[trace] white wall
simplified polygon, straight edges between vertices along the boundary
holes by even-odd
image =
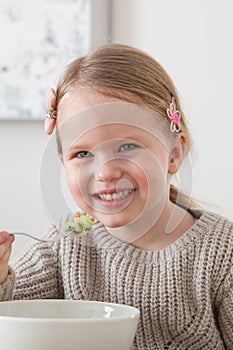
[[[183,101],[186,115],[191,124],[195,142],[195,149],[199,157],[195,160],[194,189],[194,195],[198,198],[214,204],[214,209],[233,220],[233,209],[232,205],[233,193],[232,181],[233,175],[233,141],[232,132],[233,128],[232,93],[233,70],[232,66],[233,58],[232,40],[233,28],[233,23],[231,19],[232,9],[232,0],[216,1],[212,0],[198,0],[194,1],[180,0],[173,1],[169,0],[113,0],[112,25],[112,37],[114,41],[126,43],[136,46],[150,53],[165,67],[177,86]],[[42,234],[50,225],[50,221],[45,212],[41,201],[39,176],[40,168],[40,161],[49,138],[44,134],[42,122],[6,122],[0,121],[0,128],[0,194],[1,198],[0,221],[1,229],[6,229],[10,231],[19,230]],[[13,255],[14,257],[29,240],[22,238],[17,238],[14,247]]]
[[[180,0],[113,0],[112,33],[112,41],[130,44],[148,52],[161,63],[173,79],[179,91],[187,119],[191,127],[194,140],[194,150],[197,155],[194,159],[194,179],[193,183],[194,197],[205,202],[209,208],[233,219],[233,188],[232,184],[233,174],[233,139],[232,135],[233,127],[232,91],[233,71],[233,47],[232,43],[233,31],[233,23],[232,19],[233,5],[232,0],[198,0],[194,1]]]

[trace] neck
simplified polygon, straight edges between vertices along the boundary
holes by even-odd
[[[181,236],[194,224],[195,220],[190,213],[169,201],[160,212],[153,207],[133,222],[125,226],[114,228],[107,228],[109,233],[121,240],[126,242],[140,249],[153,250],[159,250],[165,248],[176,240]]]

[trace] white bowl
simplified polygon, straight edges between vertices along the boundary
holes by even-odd
[[[18,301],[0,302],[0,346],[1,350],[129,350],[132,344],[135,335],[139,317],[139,311],[135,308],[125,305],[91,301],[63,300],[26,300],[22,301]]]

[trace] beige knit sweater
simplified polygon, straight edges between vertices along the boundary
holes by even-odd
[[[158,251],[151,251],[141,250],[120,241],[110,235],[101,224],[97,223],[92,234],[81,237],[64,239],[58,243],[35,243],[15,262],[14,269],[10,269],[8,278],[0,287],[0,300],[43,298],[58,298],[96,300],[132,305],[140,309],[141,315],[133,349],[152,350],[160,349],[179,350],[210,350],[233,349],[233,272],[232,268],[233,256],[233,223],[213,213],[204,212],[191,229],[175,242],[164,250]],[[49,234],[56,234],[56,230],[52,229]]]

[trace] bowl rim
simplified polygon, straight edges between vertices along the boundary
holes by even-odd
[[[91,300],[86,300],[64,299],[28,299],[26,300],[18,300],[4,301],[0,302],[0,321],[3,320],[13,321],[20,320],[20,322],[28,322],[28,321],[36,323],[51,323],[51,321],[54,323],[60,323],[65,322],[70,324],[75,323],[75,324],[80,323],[86,323],[93,324],[97,322],[100,323],[118,322],[122,322],[131,319],[138,319],[140,314],[139,309],[133,306],[117,303],[106,302]],[[132,311],[132,314],[128,314],[127,316],[116,316],[112,318],[105,318],[101,317],[91,318],[83,318],[79,319],[73,318],[59,318],[51,317],[47,318],[39,317],[15,316],[5,315],[1,315],[1,304],[12,304],[16,303],[20,304],[40,303],[42,302],[44,304],[49,303],[60,304],[68,302],[69,303],[90,304],[101,304],[105,306],[120,308],[126,309]]]

